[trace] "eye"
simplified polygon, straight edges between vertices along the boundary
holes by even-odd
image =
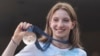
[[[64,18],[63,21],[65,22],[69,22],[69,19]]]
[[[53,21],[58,22],[58,18],[54,18]]]

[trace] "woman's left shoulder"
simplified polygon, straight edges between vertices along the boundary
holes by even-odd
[[[87,54],[85,50],[81,48],[74,48],[74,50],[78,51],[79,55],[82,56],[87,56]]]

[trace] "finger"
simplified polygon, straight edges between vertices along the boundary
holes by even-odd
[[[33,25],[29,23],[28,22],[25,28],[27,29],[31,26]]]
[[[23,25],[23,29],[27,30],[26,29],[27,22],[24,22]]]
[[[20,22],[16,29],[17,30],[22,30],[22,28],[23,22]]]

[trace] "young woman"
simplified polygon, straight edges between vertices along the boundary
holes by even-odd
[[[58,2],[60,3],[55,4],[49,12],[47,16],[47,18],[45,32],[52,37],[54,37],[52,38],[56,40],[52,40],[52,41],[50,45],[46,51],[42,51],[38,49],[35,45],[36,44],[32,44],[28,45],[17,54],[15,56],[87,56],[86,52],[83,50],[81,45],[80,42],[78,25],[77,18],[76,14],[73,8],[70,4],[62,2]],[[23,31],[22,28],[26,29],[31,26],[32,26],[32,24],[25,22],[21,22],[17,27],[11,40],[8,46],[2,55],[3,56],[14,56],[14,54],[15,51],[17,47],[21,41],[23,36],[28,33],[29,33],[31,32]],[[40,43],[45,43],[45,41],[48,39],[44,37],[41,37],[40,39]],[[59,42],[60,41],[68,41],[67,43],[63,43]],[[55,41],[58,40],[59,40],[59,41]],[[42,45],[44,44],[40,44]]]

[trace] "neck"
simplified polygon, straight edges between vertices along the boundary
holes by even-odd
[[[61,49],[65,49],[70,47],[70,44],[64,44],[53,40],[52,43],[53,45]]]
[[[69,36],[60,37],[58,36],[53,36],[54,39],[66,41],[69,39]]]
[[[52,44],[57,47],[61,49],[65,49],[70,47],[70,44],[68,43],[65,44],[54,40],[52,40]],[[67,36],[66,38],[62,37],[54,37],[54,39],[66,41],[68,40]]]

